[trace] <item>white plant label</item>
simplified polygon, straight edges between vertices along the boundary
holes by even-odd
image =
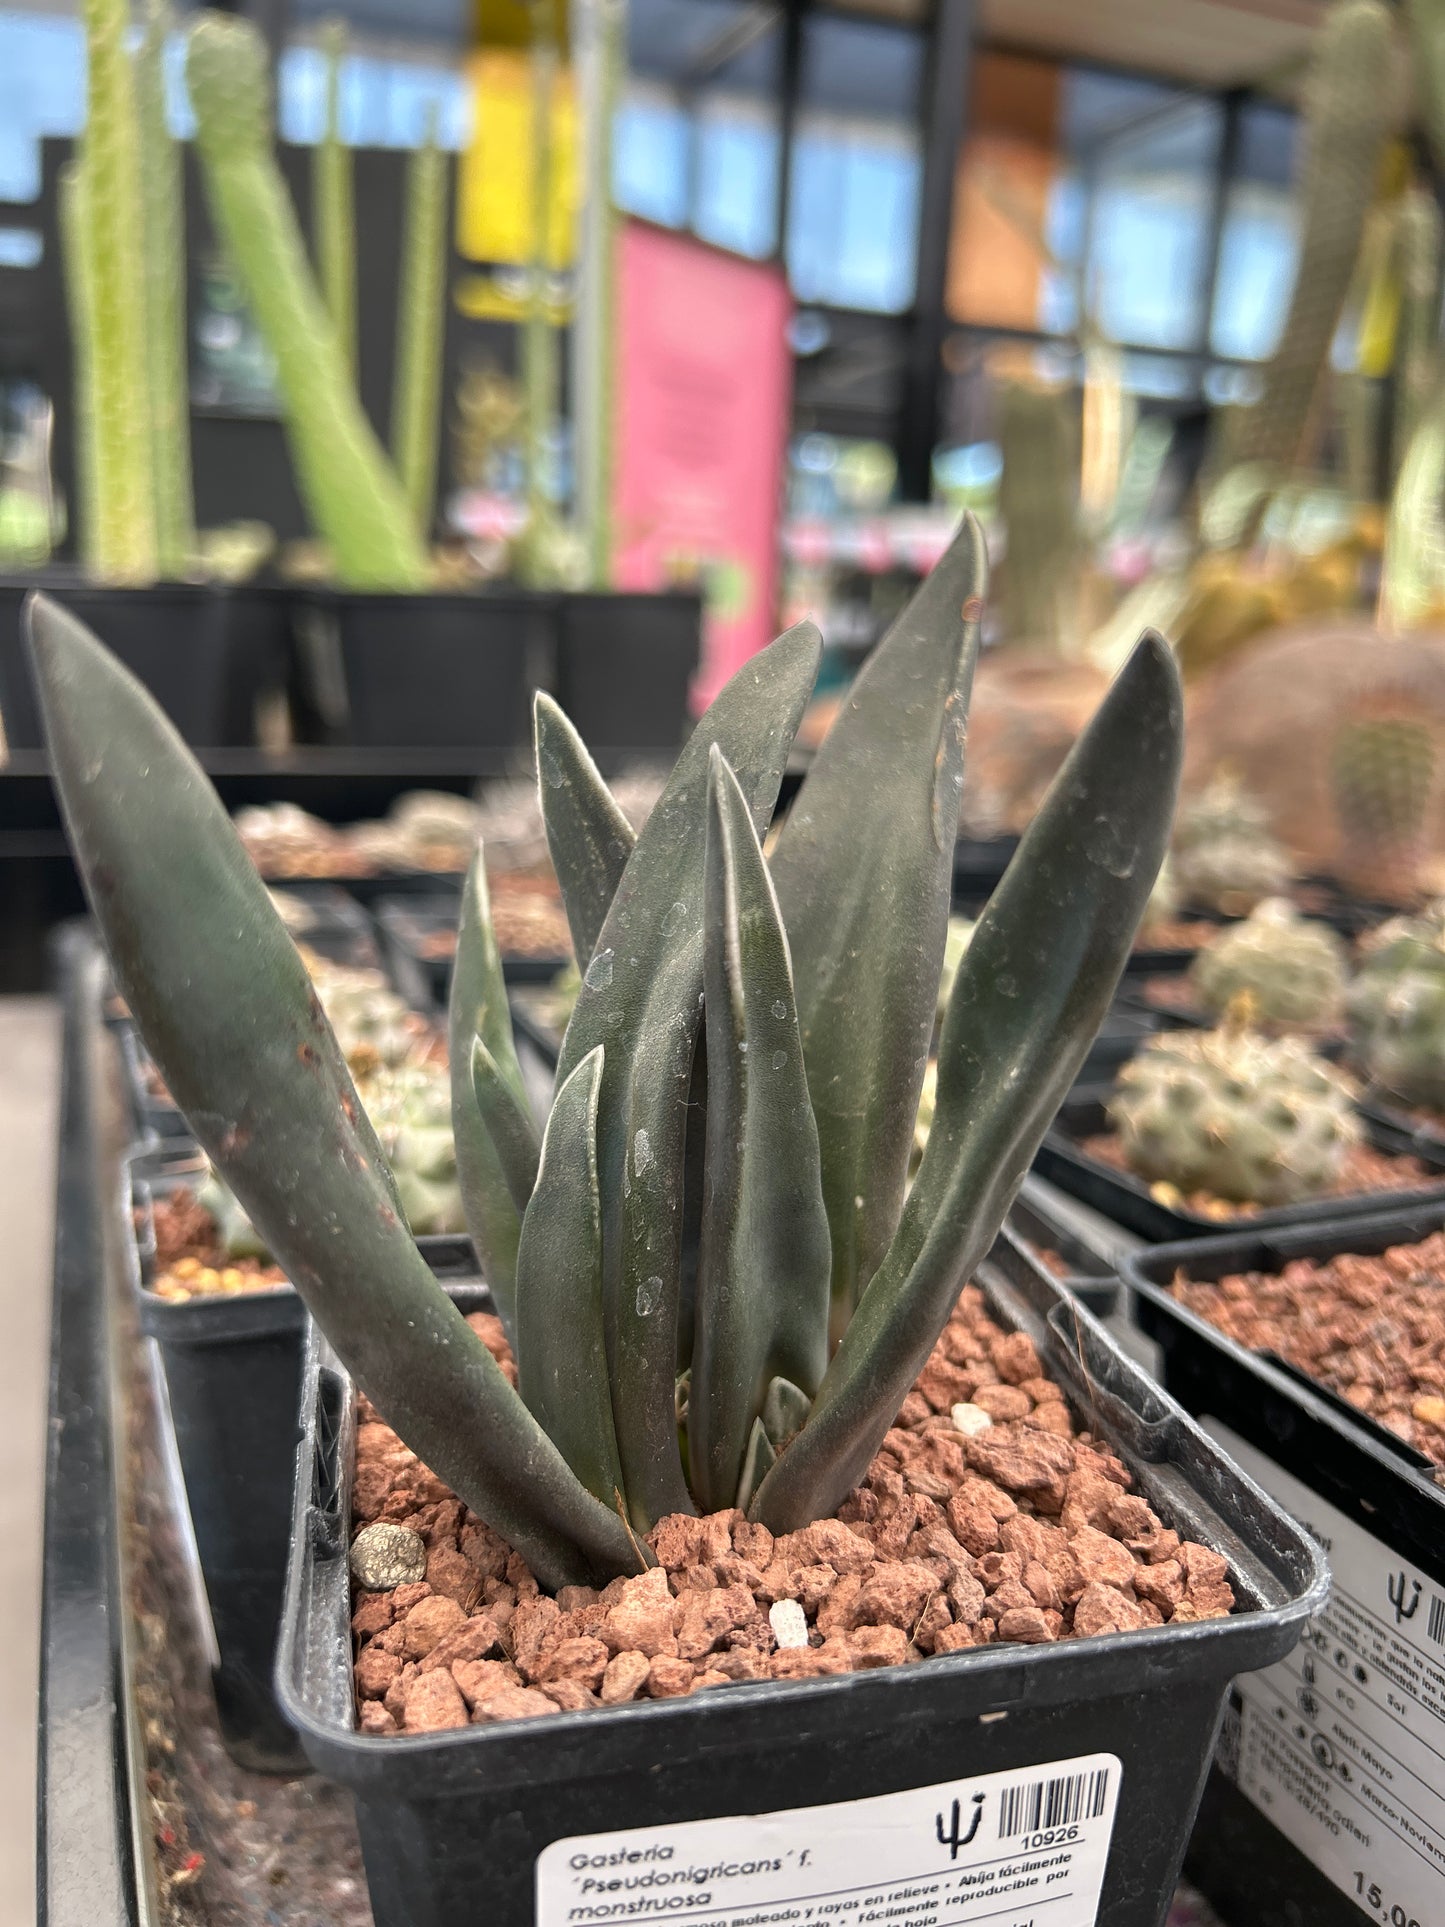
[[[860,1800],[761,1814],[641,1827],[553,1841],[537,1858],[536,1927],[593,1927],[594,1923],[680,1919],[720,1927],[1009,1927],[1095,1927],[1122,1772],[1113,1754],[1095,1754]]]
[[[1445,1584],[1436,1583],[1223,1424],[1206,1417],[1200,1423],[1324,1548],[1334,1576],[1330,1598],[1288,1660],[1235,1682],[1239,1705],[1226,1722],[1218,1763],[1271,1822],[1370,1919],[1387,1927],[1436,1927],[1445,1920]]]

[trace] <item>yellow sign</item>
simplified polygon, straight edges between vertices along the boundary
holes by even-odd
[[[473,97],[473,135],[461,163],[458,204],[458,249],[470,261],[522,266],[532,260],[534,234],[532,124],[532,82],[528,54],[508,48],[487,48],[473,54],[468,65]],[[577,110],[570,72],[559,70],[551,110],[550,204],[547,213],[547,262],[554,270],[570,266],[574,254],[579,186]]]

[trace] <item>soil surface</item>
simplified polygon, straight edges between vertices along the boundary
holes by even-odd
[[[1032,1644],[1228,1615],[1235,1602],[1223,1556],[1164,1527],[1107,1446],[1079,1427],[1025,1333],[1007,1332],[988,1315],[981,1291],[969,1286],[862,1483],[833,1518],[779,1538],[736,1511],[664,1518],[647,1537],[659,1564],[639,1575],[544,1596],[520,1556],[471,1514],[361,1401],[353,1525],[384,1521],[413,1529],[425,1543],[425,1579],[386,1591],[354,1588],[355,1680],[361,1730],[378,1735],[440,1729],[683,1694],[745,1680],[796,1679],[904,1663],[995,1642]],[[500,1322],[488,1313],[468,1320],[514,1378]]]
[[[1202,947],[1218,934],[1221,925],[1209,920],[1168,919],[1157,923],[1148,924],[1140,930],[1134,947],[1143,950],[1194,950]]]
[[[1173,1297],[1249,1350],[1274,1352],[1392,1431],[1445,1469],[1445,1231],[1414,1245],[1395,1246],[1375,1258],[1345,1254],[1326,1261],[1298,1259],[1276,1274],[1256,1273],[1228,1276],[1216,1284],[1191,1281],[1181,1271],[1170,1288]]]
[[[1190,1016],[1203,1015],[1211,1022],[1219,1021],[1205,1009],[1187,973],[1162,973],[1145,980],[1142,989],[1144,1000],[1154,1009]],[[1326,1044],[1343,1041],[1347,1034],[1342,1025],[1317,1026],[1284,1023],[1262,1018],[1253,1019],[1257,1028],[1270,1035],[1288,1034],[1307,1037]]]
[[[159,1297],[178,1302],[206,1295],[227,1295],[285,1286],[290,1282],[280,1267],[254,1259],[230,1257],[219,1244],[216,1218],[198,1202],[194,1191],[181,1187],[153,1200],[156,1251],[155,1274],[148,1287]]]
[[[1445,1185],[1445,1175],[1411,1154],[1389,1154],[1363,1142],[1347,1150],[1336,1182],[1314,1196],[1326,1198],[1416,1190]],[[1256,1216],[1264,1206],[1222,1199],[1204,1190],[1186,1194],[1166,1182],[1149,1185],[1150,1195],[1170,1209],[1181,1209],[1219,1221]],[[1077,1140],[1077,1148],[1089,1157],[1127,1175],[1134,1176],[1116,1134],[1104,1133]]]

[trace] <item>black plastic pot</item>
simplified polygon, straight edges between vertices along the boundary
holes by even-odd
[[[520,591],[420,594],[314,591],[295,602],[296,699],[306,733],[350,745],[465,748],[471,751],[519,748],[529,742],[528,696],[534,685],[550,683],[553,647],[552,598]]]
[[[1045,1263],[1043,1267],[1084,1303],[1096,1317],[1105,1318],[1117,1309],[1120,1295],[1116,1263],[1101,1253],[1053,1208],[1032,1180],[1026,1180],[1025,1187],[1009,1210],[1008,1225],[1041,1264],[1043,1251],[1056,1253],[1068,1269],[1060,1275]]]
[[[284,592],[263,587],[161,584],[146,588],[99,587],[59,573],[0,582],[0,705],[11,750],[36,750],[45,746],[19,619],[24,600],[32,588],[42,588],[88,625],[155,695],[189,743],[201,747],[244,746],[255,743],[255,706],[262,691],[284,686],[289,625]]]
[[[1019,844],[1019,836],[1007,835],[989,839],[959,838],[956,843],[954,861],[954,895],[956,900],[981,895],[986,898],[1001,880]]]
[[[1040,1175],[1147,1242],[1157,1244],[1200,1238],[1216,1238],[1292,1224],[1310,1224],[1366,1216],[1427,1203],[1445,1194],[1445,1148],[1434,1152],[1365,1107],[1356,1106],[1368,1142],[1383,1153],[1415,1156],[1440,1177],[1437,1183],[1392,1191],[1334,1196],[1261,1210],[1244,1217],[1215,1220],[1188,1209],[1159,1203],[1144,1180],[1102,1162],[1080,1148],[1081,1140],[1107,1131],[1107,1087],[1077,1086],[1065,1101],[1037,1153],[1034,1168]]]
[[[444,1008],[449,994],[453,955],[433,956],[426,953],[426,938],[439,932],[455,933],[461,908],[458,894],[416,892],[397,899],[377,898],[374,908],[385,950],[386,964],[398,993],[420,1010]],[[568,965],[568,957],[525,957],[503,954],[503,977],[510,984],[548,984]]]
[[[559,702],[592,751],[678,750],[689,728],[688,692],[701,650],[702,599],[693,593],[586,593],[561,594],[556,601],[557,636],[556,693]]]
[[[347,1561],[355,1407],[349,1379],[322,1340],[310,1341],[285,1625],[278,1663],[278,1692],[316,1767],[354,1792],[376,1927],[470,1927],[481,1911],[497,1927],[594,1915],[537,1906],[538,1857],[555,1841],[569,1842],[562,1859],[619,1845],[572,1846],[579,1836],[643,1827],[647,1837],[621,1842],[653,1864],[668,1860],[667,1826],[717,1816],[777,1815],[754,1840],[781,1853],[807,1841],[803,1810],[924,1787],[916,1871],[940,1878],[950,1868],[946,1814],[961,1812],[966,1831],[977,1785],[997,1773],[1018,1787],[1071,1779],[1081,1760],[1100,1755],[1119,1796],[1097,1918],[1113,1927],[1156,1927],[1163,1920],[1230,1675],[1288,1654],[1326,1588],[1320,1554],[1117,1350],[1095,1321],[1005,1237],[978,1278],[1003,1323],[1028,1329],[1050,1371],[1135,1470],[1141,1492],[1182,1531],[1226,1550],[1244,1611],[1226,1620],[1043,1647],[995,1646],[892,1669],[813,1681],[739,1685],[683,1699],[378,1741],[354,1731]],[[745,1920],[716,1893],[696,1910],[708,1921]],[[995,1841],[1011,1839],[1000,1800],[987,1820]],[[706,1867],[717,1849],[685,1843],[676,1851]],[[761,1907],[758,1919],[796,1921],[803,1912]],[[860,1829],[872,1817],[855,1806],[840,1817]],[[820,1867],[818,1890],[845,1884]],[[1084,1901],[1069,1919],[1095,1918]],[[682,1891],[706,1892],[708,1874]],[[606,1919],[627,1917],[605,1899]]]
[[[137,1232],[129,1248],[142,1331],[159,1346],[172,1425],[219,1654],[214,1683],[220,1723],[228,1748],[241,1764],[260,1771],[297,1771],[306,1761],[273,1697],[275,1650],[284,1594],[301,1379],[304,1306],[290,1286],[170,1302],[148,1290],[156,1266],[152,1200],[198,1181],[197,1159],[142,1159],[133,1167],[131,1203]],[[422,1237],[418,1245],[439,1277],[455,1280],[475,1273],[475,1256],[466,1237]]]
[[[1176,1272],[1205,1284],[1242,1272],[1276,1273],[1293,1260],[1371,1254],[1418,1241],[1445,1227],[1445,1204],[1328,1227],[1299,1228],[1168,1246],[1127,1258],[1122,1273],[1135,1295],[1137,1322],[1160,1346],[1165,1386],[1330,1547],[1337,1593],[1293,1665],[1237,1687],[1187,1862],[1192,1877],[1227,1919],[1267,1927],[1348,1927],[1399,1920],[1425,1927],[1445,1919],[1445,1876],[1430,1801],[1414,1794],[1408,1742],[1390,1744],[1397,1730],[1425,1747],[1425,1784],[1439,1797],[1439,1751],[1445,1730],[1438,1685],[1445,1648],[1445,1492],[1426,1460],[1404,1441],[1274,1356],[1248,1352],[1167,1293]],[[1434,1852],[1420,1852],[1427,1834],[1438,1843]]]

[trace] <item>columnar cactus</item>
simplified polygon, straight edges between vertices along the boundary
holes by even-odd
[[[439,441],[447,282],[447,157],[438,144],[436,109],[429,110],[423,142],[409,157],[399,296],[392,406],[391,451],[419,533],[426,540],[433,517]]]
[[[769,864],[759,845],[819,663],[818,631],[803,623],[745,665],[702,718],[644,829],[634,834],[560,710],[537,699],[538,766],[549,841],[584,975],[541,1142],[522,1093],[479,853],[464,898],[449,1019],[454,1137],[466,1216],[518,1357],[519,1395],[431,1275],[408,1232],[387,1163],[298,957],[216,796],[154,702],[78,623],[41,598],[28,618],[55,783],[119,983],[178,1102],[266,1241],[377,1408],[459,1497],[509,1540],[546,1585],[634,1570],[649,1557],[642,1537],[662,1515],[740,1504],[776,1532],[834,1512],[865,1471],[1008,1205],[1109,1004],[1163,852],[1176,791],[1182,726],[1179,681],[1168,646],[1146,635],[1078,742],[973,934],[942,1024],[934,1124],[911,1190],[905,1182],[944,949],[967,708],[982,604],[983,541],[971,522],[874,653],[814,762]],[[692,1336],[681,1303],[683,1250],[698,1249]],[[706,1094],[684,1103],[705,1038]],[[679,1426],[678,1373],[687,1373],[685,1465]]]
[[[162,577],[181,578],[192,565],[196,548],[190,446],[184,198],[181,154],[167,121],[164,62],[172,22],[167,0],[148,0],[142,37],[137,49],[135,73],[140,135],[140,177],[144,210],[143,245],[139,251],[143,262],[150,427],[150,466],[153,486],[157,564]]]
[[[1409,702],[1408,692],[1358,702],[1355,712],[1338,727],[1330,747],[1329,785],[1341,836],[1339,866],[1346,881],[1369,896],[1394,902],[1414,898],[1419,868],[1427,852],[1445,755],[1445,742],[1435,719]]]
[[[253,25],[232,17],[207,11],[190,30],[186,74],[197,123],[199,148],[212,212],[275,361],[285,404],[287,432],[309,513],[329,546],[336,576],[346,587],[409,591],[427,585],[429,562],[402,489],[361,408],[342,347],[307,263],[300,233],[271,148],[269,86],[265,47]]]
[[[1237,461],[1261,461],[1287,471],[1300,461],[1327,366],[1330,349],[1352,278],[1384,148],[1396,107],[1391,9],[1380,0],[1335,0],[1320,29],[1306,85],[1302,236],[1298,268],[1279,345],[1265,370],[1263,394],[1257,404],[1243,413],[1232,453]]]
[[[312,152],[312,220],[319,284],[347,372],[354,377],[357,363],[356,256],[353,167],[350,149],[341,136],[340,118],[341,70],[348,44],[345,23],[338,18],[325,23],[320,37],[325,70],[325,116],[321,135]]]
[[[145,584],[157,573],[155,506],[150,477],[151,456],[142,235],[144,223],[134,80],[126,38],[129,25],[128,0],[84,0],[88,68],[86,125],[80,144],[80,177],[69,197],[67,263],[83,253],[85,265],[71,304],[87,337],[78,359],[90,391],[82,403],[81,439],[88,446],[91,475],[85,492],[95,516],[94,534],[85,544],[95,575],[107,581]]]
[[[1360,1136],[1347,1080],[1297,1038],[1266,1039],[1236,1024],[1211,1032],[1170,1032],[1154,1037],[1121,1069],[1108,1104],[1108,1116],[1130,1168],[1146,1180],[1167,1183],[1183,1193],[1204,1192],[1224,1201],[1269,1207],[1320,1195],[1337,1179],[1346,1154]]]
[[[1003,460],[999,504],[1007,535],[1005,621],[1009,639],[1057,647],[1071,618],[1081,557],[1078,499],[1079,433],[1073,391],[1048,389],[1012,380],[1001,387],[999,435]]]
[[[1249,997],[1253,1017],[1261,1023],[1320,1029],[1337,1022],[1342,1017],[1349,962],[1343,942],[1328,925],[1301,917],[1287,900],[1266,898],[1244,921],[1225,928],[1198,953],[1191,970],[1190,981],[1204,1008],[1222,1017],[1241,995]]]
[[[1360,969],[1349,991],[1348,1009],[1355,1040],[1354,1053],[1362,1069],[1385,1090],[1411,1103],[1445,1110],[1445,903],[1442,899],[1418,917],[1393,919],[1372,934]]]

